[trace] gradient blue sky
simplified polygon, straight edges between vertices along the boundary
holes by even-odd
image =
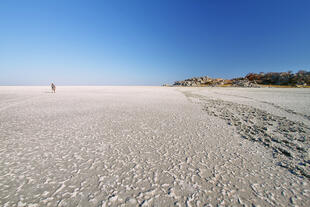
[[[195,76],[205,76],[229,78],[243,76],[250,72],[287,71],[310,70],[310,0],[246,0],[242,1],[234,0],[190,0],[186,1],[176,0],[113,0],[109,1],[79,0],[0,0],[0,85],[46,85],[53,81],[58,85],[158,85]]]

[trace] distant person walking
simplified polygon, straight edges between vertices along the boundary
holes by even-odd
[[[56,92],[56,87],[52,82],[51,86],[53,94],[54,93]]]

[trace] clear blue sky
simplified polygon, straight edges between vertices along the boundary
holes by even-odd
[[[44,85],[54,81],[58,85],[158,85],[195,76],[205,76],[229,78],[242,76],[250,72],[285,71],[310,70],[310,0],[246,0],[242,1],[234,0],[190,0],[186,1],[176,0],[113,0],[109,1],[79,0],[0,0],[0,85]]]

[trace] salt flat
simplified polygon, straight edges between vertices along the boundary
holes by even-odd
[[[140,206],[261,206],[310,206],[309,152],[310,108],[310,89],[278,89],[196,88],[142,87],[114,87],[110,86],[86,87],[57,87],[56,94],[52,94],[49,87],[7,87],[1,86],[0,94],[0,206]]]

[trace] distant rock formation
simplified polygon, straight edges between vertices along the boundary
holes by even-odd
[[[302,87],[305,86],[310,86],[310,72],[305,71],[301,70],[294,74],[290,71],[286,72],[274,72],[264,73],[262,72],[257,74],[255,73],[249,73],[244,77],[236,78],[229,80],[218,78],[211,78],[207,76],[190,78],[182,81],[177,81],[171,86],[183,86],[190,87],[209,86],[213,87],[217,86],[221,86],[225,85],[235,87],[262,87],[262,85],[282,85]],[[166,83],[164,86],[168,86]]]
[[[194,87],[201,86],[216,86],[226,84],[224,83],[228,81],[229,80],[225,80],[220,78],[216,78],[216,79],[208,77],[209,76],[206,76],[202,77],[196,77],[188,79],[181,81],[177,81],[172,85],[177,86],[190,86]]]
[[[232,82],[231,86],[234,87],[248,87],[255,88],[259,88],[262,87],[255,82],[257,81],[252,81],[252,82],[247,79],[240,79],[242,80],[234,79],[236,80],[232,80]]]
[[[268,85],[289,85],[293,86],[300,85],[310,85],[310,72],[304,71],[305,70],[301,70],[296,73],[295,74],[290,71],[286,72],[282,72],[278,73],[274,72],[264,73],[254,74],[256,73],[250,73],[244,77],[246,79],[250,81],[256,81],[257,84]]]

